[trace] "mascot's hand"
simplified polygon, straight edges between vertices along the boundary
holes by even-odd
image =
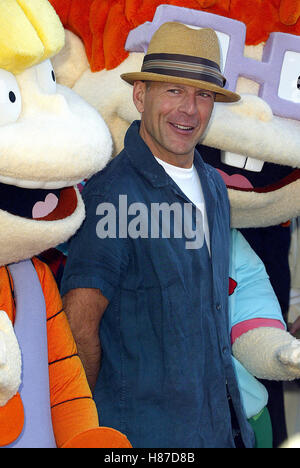
[[[4,311],[0,310],[0,407],[3,407],[17,392],[21,382],[21,354],[16,336],[13,327],[12,322]]]
[[[300,341],[295,339],[293,341],[279,349],[277,355],[280,362],[285,365],[292,368],[295,368],[295,371],[299,370],[300,372]]]
[[[105,427],[100,427],[91,429],[79,434],[65,444],[62,448],[132,448],[132,446],[128,440],[125,435],[118,431],[111,428]]]
[[[280,329],[268,327],[262,327],[251,330],[237,338],[232,347],[235,358],[239,360],[249,372],[259,378],[264,379],[281,381],[299,379],[300,377],[300,341],[295,338],[287,332]]]

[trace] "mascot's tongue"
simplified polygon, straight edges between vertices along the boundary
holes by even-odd
[[[44,201],[40,201],[36,203],[35,204],[32,209],[32,218],[34,219],[39,218],[43,218],[53,211],[57,206],[59,201],[57,196],[53,193],[50,193],[46,196]]]
[[[253,186],[249,180],[244,176],[239,174],[234,174],[230,176],[223,171],[219,169],[217,169],[224,181],[227,187],[234,187],[242,189],[246,189],[253,188]]]

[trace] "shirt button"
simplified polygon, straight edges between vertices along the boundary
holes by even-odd
[[[221,305],[222,304],[218,303],[216,305],[216,310],[219,311],[221,310]]]

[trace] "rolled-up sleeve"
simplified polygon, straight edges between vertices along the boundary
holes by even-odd
[[[86,210],[86,218],[79,230],[70,241],[68,252],[68,257],[62,281],[61,290],[62,296],[72,289],[81,288],[94,288],[99,289],[104,296],[110,301],[114,294],[116,289],[120,283],[120,277],[127,267],[129,255],[128,241],[125,236],[120,239],[119,232],[119,212],[118,201],[112,197],[108,200],[105,196],[97,195],[89,195],[84,198]]]

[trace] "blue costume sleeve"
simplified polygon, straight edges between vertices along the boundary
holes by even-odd
[[[236,286],[229,297],[229,308],[231,323],[231,329],[240,323],[255,319],[263,319],[279,321],[285,327],[279,304],[270,282],[263,263],[253,250],[239,231],[233,229],[231,233],[231,253],[230,276]],[[266,388],[253,376],[244,368],[242,364],[233,357],[233,362],[235,369],[243,403],[246,415],[249,418],[258,415],[263,408],[267,405],[268,399],[268,394]]]
[[[279,303],[270,282],[263,263],[253,250],[239,231],[233,229],[231,236],[231,255],[230,276],[237,284],[235,289],[229,300],[231,323],[231,328],[241,322],[258,318],[278,320],[285,326]]]

